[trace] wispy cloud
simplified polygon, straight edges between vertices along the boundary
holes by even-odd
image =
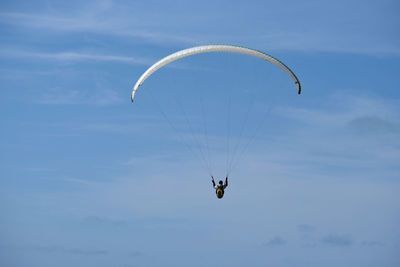
[[[108,251],[106,250],[87,249],[74,248],[72,249],[67,249],[66,252],[73,254],[89,256],[94,255],[104,255],[108,254]]]
[[[138,257],[143,255],[143,253],[139,251],[133,251],[129,253],[129,256],[134,257]]]
[[[135,57],[123,56],[111,55],[99,54],[76,52],[57,52],[53,53],[47,52],[28,52],[25,50],[14,50],[2,49],[1,56],[4,57],[15,57],[27,59],[27,58],[47,60],[52,60],[66,62],[96,61],[114,62],[132,64],[145,65],[149,65],[154,63],[155,59],[150,59]]]
[[[265,245],[268,246],[272,247],[275,246],[282,246],[286,244],[287,242],[286,240],[279,236],[276,236],[271,239],[267,241]]]
[[[347,235],[331,234],[322,238],[321,241],[324,244],[333,246],[344,247],[351,246],[354,242],[351,237]]]
[[[298,231],[306,233],[310,233],[315,231],[315,227],[311,225],[307,224],[301,224],[297,226]]]
[[[68,61],[86,61],[88,60],[93,61],[104,61],[128,63],[147,65],[152,61],[150,60],[131,57],[123,56],[118,56],[93,54],[89,54],[74,52],[64,52],[60,53],[22,53],[21,56],[28,57],[34,57],[44,59],[50,59]]]
[[[33,101],[38,104],[55,105],[76,105],[83,104],[103,106],[117,104],[123,102],[123,99],[113,90],[107,90],[105,89],[101,90],[97,90],[93,93],[90,93],[84,90],[63,90],[59,88],[54,88],[43,92]]]
[[[362,246],[373,247],[382,247],[386,245],[382,242],[378,241],[371,240],[373,241],[369,240],[370,241],[364,240],[366,241],[362,241],[361,244]]]
[[[121,15],[116,14],[105,19],[95,16],[87,16],[77,15],[68,17],[63,14],[58,16],[42,14],[18,13],[0,13],[0,22],[16,25],[22,27],[33,28],[40,31],[47,30],[53,30],[59,32],[88,32],[98,34],[114,36],[133,37],[157,43],[180,43],[193,44],[194,42],[193,38],[164,32],[160,30],[150,29],[153,26],[150,24],[144,24],[149,20],[145,19],[138,19],[145,15],[138,13],[137,16],[131,16],[130,22],[128,25],[126,20],[119,18]]]
[[[209,9],[207,4],[180,5],[179,2],[144,6],[137,3],[127,5],[111,2],[105,5],[98,5],[97,1],[88,3],[83,7],[65,12],[53,8],[51,12],[29,13],[22,11],[0,13],[0,22],[42,32],[48,30],[58,32],[84,32],[103,35],[126,37],[162,45],[171,44],[177,44],[186,46],[204,43],[238,43],[262,49],[273,49],[303,51],[319,51],[353,53],[374,55],[379,54],[400,55],[399,40],[395,36],[398,22],[396,14],[392,10],[396,9],[393,3],[360,5],[359,1],[352,1],[346,5],[346,10],[341,3],[324,2],[321,7],[321,1],[310,1],[306,4],[302,4],[292,1],[284,7],[276,4],[260,5],[256,9],[254,5],[238,4],[232,5],[228,13],[223,2],[218,5],[213,4],[213,10]],[[372,12],[376,16],[374,20],[369,19]],[[236,19],[239,17],[248,17],[245,21]],[[358,12],[354,13],[352,7],[358,7]],[[224,19],[220,20],[222,14],[224,14]],[[316,8],[320,12],[313,12]]]
[[[90,256],[98,256],[105,255],[109,253],[109,251],[104,249],[79,248],[70,248],[58,245],[27,245],[23,246],[8,246],[8,248],[13,249],[21,250],[25,250],[43,253],[61,253],[77,255]]]
[[[370,134],[381,133],[393,133],[395,134],[400,133],[400,122],[387,120],[375,115],[375,116],[369,115],[371,116],[361,116],[354,119],[348,122],[348,126],[352,129],[360,133]]]
[[[360,96],[345,94],[338,92],[328,96],[328,99],[323,99],[327,104],[323,107],[311,109],[309,108],[276,108],[277,114],[310,124],[311,123],[315,125],[316,123],[327,128],[344,127],[352,126],[353,127],[361,127],[371,123],[378,124],[383,128],[397,128],[400,123],[399,117],[400,111],[398,107],[400,103],[398,99],[387,99],[379,97],[369,96]]]
[[[342,101],[338,102],[334,96],[320,101],[327,103],[324,107],[316,107],[312,108],[306,107],[298,108],[280,109],[276,116],[282,116],[290,121],[287,125],[292,125],[293,129],[280,137],[279,147],[288,149],[281,150],[274,157],[281,163],[288,161],[293,168],[297,163],[299,168],[306,169],[313,169],[312,173],[320,176],[326,174],[344,175],[364,179],[376,176],[380,179],[391,179],[395,177],[400,156],[398,132],[397,128],[399,124],[400,111],[396,100],[362,96],[356,97],[342,95]],[[292,131],[297,136],[301,132],[301,141],[289,139]],[[329,106],[333,103],[340,103],[334,106]],[[293,175],[298,175],[294,170]],[[293,147],[298,148],[293,151]]]
[[[84,185],[91,185],[96,182],[91,180],[75,178],[66,178],[62,179],[62,180],[69,183],[72,183]]]
[[[96,216],[87,216],[87,217],[83,219],[82,223],[91,227],[96,226],[112,226],[110,227],[126,226],[132,224],[132,222],[127,220],[124,220],[112,219]]]

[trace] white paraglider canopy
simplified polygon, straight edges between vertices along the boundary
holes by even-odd
[[[144,72],[134,85],[131,96],[132,103],[136,92],[141,84],[151,75],[156,71],[166,65],[181,58],[186,57],[192,55],[211,52],[226,52],[239,53],[257,57],[267,61],[277,66],[287,73],[296,85],[298,90],[298,94],[302,93],[301,92],[301,86],[299,81],[295,74],[283,63],[277,59],[265,53],[252,49],[244,47],[239,46],[227,45],[206,45],[202,46],[198,46],[178,51],[160,60],[154,64]]]

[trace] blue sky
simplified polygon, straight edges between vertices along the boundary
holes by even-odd
[[[399,4],[395,1],[246,1],[239,3],[227,1],[79,1],[2,1],[0,5],[0,109],[1,113],[0,154],[0,264],[6,266],[269,266],[399,266],[400,233],[399,229],[400,119],[398,80],[400,64]],[[211,54],[186,58],[161,70],[148,79],[139,90],[134,104],[130,104],[130,93],[135,82],[148,67],[160,58],[184,48],[211,43],[225,43],[246,46],[266,52],[280,59],[294,71],[302,83],[303,94],[298,96],[290,79],[279,69],[258,59],[232,54]],[[213,174],[219,178],[225,175],[227,158],[238,143],[245,151],[235,165],[226,194],[222,200],[217,199],[211,187],[209,171],[195,155],[200,151],[192,137],[201,139]],[[167,115],[174,128],[164,118],[160,110]],[[191,121],[194,134],[185,120]]]

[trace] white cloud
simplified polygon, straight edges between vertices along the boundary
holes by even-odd
[[[162,3],[143,5],[136,3],[125,5],[113,2],[99,6],[96,1],[79,8],[75,7],[67,12],[55,9],[48,13],[27,13],[20,11],[0,14],[0,20],[4,23],[43,32],[47,30],[58,32],[84,32],[104,35],[126,37],[137,42],[153,42],[160,45],[175,44],[187,46],[191,45],[209,43],[236,43],[270,51],[274,49],[319,52],[317,51],[351,53],[375,55],[377,54],[400,55],[399,41],[396,35],[398,20],[394,11],[396,6],[389,1],[380,4],[372,3],[365,4],[358,1],[343,2],[315,1],[310,1],[306,4],[290,1],[285,5],[279,5],[274,3],[264,4],[230,4],[229,13],[226,6],[228,3],[221,2],[217,5],[213,3],[213,9],[209,10],[207,1],[202,4],[194,2],[189,5],[183,5],[178,2],[174,3]],[[247,18],[245,21],[237,18]],[[221,14],[225,17],[221,21]],[[351,9],[356,8],[357,12]]]
[[[117,104],[123,102],[122,98],[115,91],[111,90],[101,89],[103,90],[97,90],[93,93],[90,93],[84,90],[63,90],[58,88],[54,88],[43,92],[33,101],[39,104],[54,105],[83,105],[81,104],[90,105],[94,105],[103,106]]]
[[[193,38],[164,32],[160,30],[148,29],[148,25],[140,25],[144,23],[137,19],[136,22],[140,24],[138,26],[131,18],[128,25],[124,22],[127,22],[117,14],[107,18],[101,18],[94,16],[74,16],[68,17],[64,15],[39,15],[27,13],[1,13],[0,18],[3,22],[28,28],[32,28],[36,31],[43,31],[50,30],[59,32],[86,32],[105,35],[126,37],[131,38],[136,38],[157,43],[194,43]],[[144,17],[141,14],[137,17]]]
[[[307,124],[317,125],[321,128],[331,129],[341,127],[347,127],[351,124],[360,119],[367,118],[374,118],[374,122],[379,124],[390,125],[396,128],[400,123],[399,117],[400,111],[398,108],[400,100],[396,99],[387,99],[375,96],[357,96],[338,92],[325,99],[320,99],[319,102],[324,103],[324,105],[316,108],[301,107],[297,108],[286,108],[276,107],[277,115],[301,121]]]
[[[2,57],[7,57],[30,58],[44,60],[54,60],[63,62],[86,61],[93,61],[114,62],[132,64],[145,65],[149,65],[154,63],[155,59],[148,59],[136,57],[122,56],[111,55],[101,54],[96,54],[76,52],[56,52],[52,53],[48,52],[28,52],[25,50],[11,50],[3,49],[1,53],[2,53]]]
[[[322,243],[329,245],[343,247],[347,246],[351,246],[354,242],[350,236],[348,235],[341,235],[335,234],[331,234],[322,238]]]
[[[269,240],[265,245],[268,246],[281,246],[286,244],[287,242],[286,240],[279,236],[275,236],[275,237]]]

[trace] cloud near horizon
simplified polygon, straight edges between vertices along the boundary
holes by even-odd
[[[351,237],[347,235],[331,234],[330,235],[324,236],[321,240],[322,243],[325,244],[334,246],[343,247],[351,246],[354,242]]]

